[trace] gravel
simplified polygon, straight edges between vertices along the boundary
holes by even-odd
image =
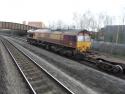
[[[0,85],[0,94],[30,94],[28,89],[27,89],[26,85],[23,80],[22,76],[17,69],[8,53],[7,52],[1,42],[0,40],[0,60],[1,58],[0,63],[1,63],[0,68],[0,82],[1,80]]]
[[[125,81],[121,79],[117,78],[113,76],[111,76],[107,74],[93,69],[78,63],[68,59],[62,57],[49,52],[44,50],[37,47],[35,47],[23,42],[15,40],[15,42],[17,42],[24,46],[26,48],[32,51],[33,52],[37,53],[37,54],[45,59],[50,63],[56,66],[57,68],[66,73],[72,77],[78,80],[83,84],[98,92],[100,92],[100,94],[125,94]]]
[[[4,69],[5,65],[2,61],[2,53],[0,48],[0,94],[7,94],[7,88],[5,82],[6,84],[6,76],[5,78],[6,73],[5,68]],[[1,48],[1,44],[0,42],[0,46]]]

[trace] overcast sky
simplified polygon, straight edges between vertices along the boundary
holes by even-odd
[[[106,12],[110,15],[113,16],[119,16],[123,13],[123,9],[125,6],[125,0],[0,0],[0,21],[9,21],[22,23],[22,21],[43,21],[47,26],[48,24],[49,23],[54,21],[56,22],[57,20],[61,20],[66,23],[72,23],[73,15],[73,13],[83,13],[88,10],[89,10],[96,14],[97,13],[105,11]]]

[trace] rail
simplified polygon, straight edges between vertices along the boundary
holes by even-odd
[[[32,75],[34,75],[34,73],[37,73],[37,71],[39,71],[40,72],[40,70],[43,70],[45,74],[46,73],[50,78],[52,78],[57,84],[61,86],[61,91],[64,90],[64,92],[66,92],[66,94],[68,93],[68,94],[75,94],[69,89],[65,85],[63,85],[63,83],[60,82],[60,81],[58,81],[58,79],[57,79],[51,75],[48,71],[45,70],[44,68],[41,67],[39,64],[36,63],[37,63],[24,53],[22,51],[15,47],[13,44],[10,43],[9,41],[4,39],[4,40],[2,40],[2,42],[9,53],[21,73],[27,84],[27,83],[32,93],[32,94],[37,94],[40,91],[39,87],[37,87],[33,83],[36,83],[32,81],[33,79],[32,80],[28,78],[33,78]],[[19,60],[21,61],[19,58],[19,57],[16,57],[14,56],[14,51],[15,51],[15,55],[17,54],[17,56],[22,56],[22,55],[24,56],[23,58],[24,60],[23,59],[21,63],[19,63]],[[33,67],[38,67],[36,69],[38,69],[38,70],[35,70],[35,71],[32,70]],[[29,67],[29,69],[28,69],[30,72],[27,72],[26,69],[24,68]],[[25,60],[27,58],[28,60],[30,60],[30,63],[27,60]],[[28,63],[24,63],[24,61],[28,62]],[[34,73],[31,73],[31,71],[33,71]],[[7,45],[10,45],[7,47]],[[32,74],[31,76],[30,73]],[[12,48],[10,49],[10,47]],[[24,59],[24,57],[26,58]],[[37,76],[39,76],[38,74]],[[34,88],[36,88],[35,90]],[[37,79],[40,80],[40,79]],[[14,50],[14,49],[16,49]],[[32,64],[31,63],[32,62]],[[21,63],[23,63],[21,64]],[[25,64],[23,65],[23,64]],[[30,67],[32,67],[30,68]],[[39,69],[41,69],[39,70]],[[13,52],[12,51],[13,51]],[[29,73],[29,74],[28,73]],[[36,81],[36,80],[35,81]],[[62,89],[63,88],[63,89]],[[59,91],[58,92],[59,92]]]

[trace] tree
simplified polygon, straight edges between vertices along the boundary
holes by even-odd
[[[49,27],[47,28],[51,29],[55,29],[55,23],[53,22],[51,23],[49,23]]]
[[[86,11],[85,13],[81,14],[74,13],[73,15],[73,19],[75,23],[77,28],[82,29],[84,29],[91,30],[89,29],[94,30],[96,27],[96,23],[95,18],[91,11]]]
[[[56,24],[57,25],[57,29],[62,29],[64,24],[63,23],[61,20],[58,20]]]
[[[108,25],[112,25],[112,17],[107,15],[105,15],[104,18],[104,24],[103,22],[104,26]]]
[[[99,30],[103,25],[104,16],[105,14],[101,12],[101,14],[100,12],[97,16],[97,20],[96,18],[97,22],[97,31],[99,31]]]

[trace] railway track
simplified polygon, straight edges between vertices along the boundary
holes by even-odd
[[[29,89],[31,90],[31,94],[75,94],[71,91],[64,85],[55,78],[41,67],[36,64],[33,60],[18,49],[8,41],[4,39],[2,39],[2,41],[5,47],[11,56],[14,62],[15,63],[26,82]]]
[[[58,68],[59,69],[69,75],[73,78],[77,79],[78,82],[85,83],[83,84],[79,84],[78,83],[73,85],[72,83],[75,82],[75,81],[71,79],[71,82],[69,87],[72,86],[72,91],[76,92],[74,93],[76,94],[124,94],[124,80],[118,78],[113,76],[111,76],[106,73],[106,74],[102,72],[94,70],[91,68],[85,66],[81,66],[81,64],[80,64],[68,59],[66,59],[66,62],[64,58],[57,55],[41,49],[37,47],[30,45],[27,44],[23,42],[17,41],[14,39],[7,37],[3,37],[12,43],[14,45],[25,53],[26,50],[23,50],[22,47],[23,47],[27,49],[41,57],[46,59],[51,65],[57,66]],[[82,85],[82,88],[81,93],[79,93],[80,89],[76,88],[80,86],[81,88],[81,85]],[[65,80],[64,79],[65,76],[63,74],[63,81],[61,81],[61,82],[65,81],[67,85],[67,81]],[[38,62],[34,57],[34,59],[38,64]],[[22,46],[21,48],[18,44],[18,43]],[[60,78],[58,74],[58,77]],[[48,61],[53,61],[51,62]],[[44,68],[46,69],[45,66]],[[92,71],[89,71],[90,70]],[[112,88],[109,88],[110,87]]]
[[[68,57],[64,55],[60,54],[57,52],[51,51],[62,56],[68,58],[72,60],[74,60],[80,63],[91,67],[95,69],[99,70],[103,72],[105,72],[112,75],[117,75],[115,76],[119,75],[118,76],[120,75],[120,77],[122,73],[125,74],[125,65],[124,64],[120,64],[119,66],[119,63],[107,61],[100,59],[102,60],[94,60],[90,58],[84,58],[84,56],[81,56],[82,60],[73,59],[75,58],[73,57]],[[27,42],[25,41],[24,41],[25,40],[20,38],[19,40],[23,41],[23,42]],[[45,49],[45,48],[39,45],[36,46],[38,47],[42,48],[41,47]],[[15,38],[18,39],[17,37]],[[101,61],[103,62],[98,62]],[[47,48],[46,50],[48,50]]]

